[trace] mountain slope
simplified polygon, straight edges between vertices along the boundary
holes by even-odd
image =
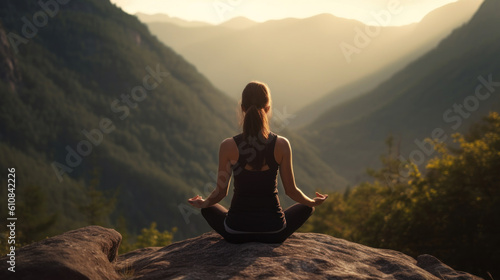
[[[186,199],[195,194],[209,191],[214,182],[213,172],[217,170],[218,146],[224,138],[238,133],[235,115],[236,102],[219,91],[190,64],[151,35],[145,26],[134,17],[125,13],[107,1],[97,0],[75,1],[60,5],[57,13],[28,40],[24,40],[15,47],[9,43],[9,36],[23,36],[24,16],[37,14],[41,9],[37,2],[11,1],[0,3],[0,15],[3,23],[0,50],[0,93],[2,100],[0,107],[0,166],[3,170],[14,167],[20,182],[19,203],[27,203],[27,187],[42,189],[42,198],[37,199],[45,204],[47,213],[58,214],[58,223],[48,232],[43,232],[41,237],[95,222],[99,215],[87,209],[96,204],[91,195],[93,190],[102,190],[108,198],[116,194],[116,211],[111,218],[113,223],[120,216],[126,217],[130,231],[136,232],[156,221],[160,229],[179,228],[175,238],[194,236],[209,229],[199,213],[186,204]],[[306,191],[313,192],[316,187],[329,188],[342,188],[345,182],[315,154],[314,149],[298,137],[281,130],[297,144],[295,151],[304,160],[296,164],[298,184],[303,184]],[[321,172],[319,176],[307,168],[315,164]]]
[[[423,138],[434,137],[451,139],[451,134],[456,131],[464,131],[469,124],[486,115],[489,110],[500,109],[500,99],[495,84],[489,84],[487,80],[500,81],[500,35],[487,31],[499,29],[500,19],[497,14],[500,5],[499,1],[489,0],[484,2],[478,11],[468,24],[456,30],[435,49],[410,65],[373,90],[356,99],[334,107],[316,120],[312,126],[314,132],[307,134],[320,148],[325,159],[351,180],[360,177],[367,165],[376,166],[378,161],[378,155],[384,152],[384,139],[392,133],[401,144],[401,154],[404,159],[410,159],[422,167],[425,161],[431,157],[433,151],[428,151],[428,145],[422,144]],[[476,89],[480,86],[480,91],[476,95]]]
[[[312,122],[322,114],[332,107],[357,97],[373,89],[405,66],[409,62],[418,58],[438,45],[439,41],[445,38],[456,28],[469,21],[477,10],[483,1],[481,0],[465,0],[448,4],[433,11],[424,17],[418,25],[409,33],[398,39],[398,42],[390,47],[399,46],[407,41],[410,42],[412,37],[423,38],[425,47],[423,48],[417,48],[404,59],[386,65],[374,73],[370,74],[355,81],[345,86],[339,88],[313,101],[301,109],[297,113],[297,117],[292,124],[295,128],[306,125]]]
[[[450,9],[454,12],[453,17],[445,17],[441,23],[423,33],[419,27],[420,23],[401,27],[382,27],[378,33],[366,39],[367,28],[373,32],[376,28],[369,28],[360,22],[336,17],[330,14],[324,14],[304,19],[293,19],[273,20],[257,24],[241,30],[232,30],[225,24],[209,27],[191,28],[181,27],[165,23],[156,23],[148,24],[153,34],[157,35],[160,40],[194,63],[200,71],[207,76],[214,85],[234,98],[238,98],[241,91],[241,84],[255,79],[266,81],[273,90],[275,105],[279,108],[286,108],[295,115],[299,109],[326,94],[382,70],[387,72],[386,77],[401,69],[408,63],[432,48],[454,27],[461,25],[469,19],[473,12],[465,2],[461,1],[450,5],[458,8],[443,7],[435,13],[444,14]],[[348,56],[350,64],[340,46],[359,46],[359,52]],[[382,81],[378,79],[373,86]],[[369,42],[358,43],[364,40]],[[466,3],[479,1],[475,0]]]

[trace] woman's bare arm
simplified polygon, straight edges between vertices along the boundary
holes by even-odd
[[[277,161],[280,165],[280,174],[283,185],[286,193],[290,198],[299,203],[312,207],[320,205],[329,195],[322,195],[316,192],[316,197],[313,199],[310,198],[301,191],[296,185],[293,171],[292,154],[292,150],[289,142],[286,138],[278,137],[277,142],[277,149],[275,155]]]
[[[200,208],[206,208],[218,203],[225,197],[227,196],[232,173],[231,164],[231,157],[233,156],[235,147],[238,151],[233,139],[229,138],[223,141],[220,146],[219,153],[219,162],[217,180],[217,186],[212,192],[207,199],[204,199],[200,196],[195,196],[187,201],[194,206]]]

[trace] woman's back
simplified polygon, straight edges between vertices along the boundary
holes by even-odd
[[[226,221],[226,225],[229,232],[275,232],[284,228],[286,224],[283,211],[279,202],[277,187],[277,176],[279,166],[275,159],[275,147],[278,136],[271,132],[266,140],[262,141],[250,141],[241,134],[234,137],[233,138],[238,149],[239,156],[236,163],[232,167],[234,178],[234,193],[233,197]],[[261,170],[253,170],[248,163],[256,158],[263,158]]]

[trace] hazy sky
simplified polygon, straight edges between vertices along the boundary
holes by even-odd
[[[356,19],[368,23],[373,20],[373,13],[379,13],[383,10],[387,10],[389,3],[400,6],[401,13],[394,14],[391,19],[390,25],[401,25],[419,21],[429,12],[436,8],[457,0],[308,0],[192,0],[110,0],[125,11],[132,14],[139,12],[151,14],[162,13],[188,20],[195,20],[213,23],[219,23],[238,16],[244,16],[257,21],[290,17],[302,18],[324,13],[330,13],[340,17]]]

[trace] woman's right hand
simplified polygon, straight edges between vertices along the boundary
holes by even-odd
[[[316,192],[316,197],[312,200],[314,200],[314,206],[318,206],[322,204],[328,197],[328,194],[324,195],[319,193],[320,192]]]
[[[206,200],[205,200],[200,196],[198,195],[192,198],[188,199],[188,202],[193,206],[197,208],[204,208],[206,205]]]

